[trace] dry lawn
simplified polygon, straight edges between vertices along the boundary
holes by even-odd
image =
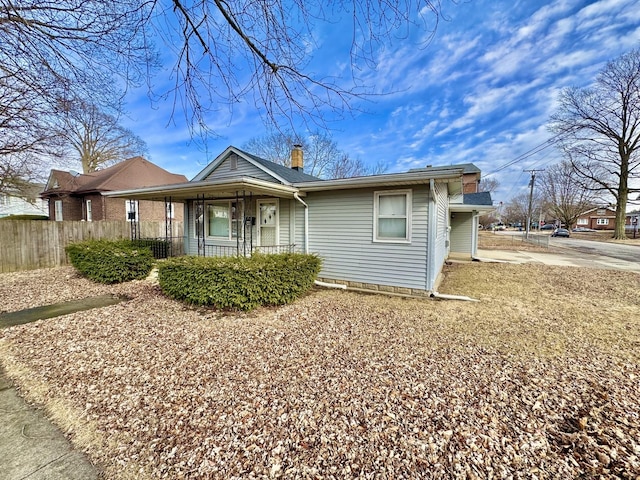
[[[640,275],[628,273],[543,266],[471,263],[449,266],[440,292],[473,296],[480,302],[413,300],[330,290],[314,291],[293,305],[241,315],[187,308],[163,296],[147,282],[133,282],[115,289],[132,297],[128,302],[0,331],[0,359],[27,398],[45,407],[70,438],[104,469],[105,479],[152,478],[633,478],[640,475]],[[0,275],[0,290],[6,311],[24,307],[23,297],[44,302],[38,283],[19,280],[23,274]],[[87,281],[76,278],[68,268],[39,272],[63,279],[55,288],[92,289]],[[60,291],[59,298],[74,296]]]
[[[489,250],[531,251],[535,252],[554,253],[556,250],[550,247],[549,248],[522,241],[522,237],[520,234],[516,235],[510,235],[498,234],[486,231],[481,231],[478,236],[478,246],[480,249]]]

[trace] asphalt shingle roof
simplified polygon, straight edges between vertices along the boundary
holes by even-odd
[[[237,150],[269,170],[291,183],[294,183],[323,180],[321,178],[301,172],[291,168],[272,162],[242,150],[236,148]]]
[[[480,192],[476,193],[467,193],[463,195],[463,204],[468,205],[491,205],[493,204],[490,192]]]

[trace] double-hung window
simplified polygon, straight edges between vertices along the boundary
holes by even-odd
[[[394,190],[392,191],[382,191],[374,192],[374,221],[373,242],[408,243],[411,241],[411,190]]]
[[[597,225],[608,225],[609,223],[609,219],[605,218],[598,218],[596,222]]]

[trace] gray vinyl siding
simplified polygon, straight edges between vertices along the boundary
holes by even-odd
[[[277,179],[267,173],[244,159],[235,154],[231,154],[207,176],[205,180],[219,180],[227,178],[250,177],[273,182],[280,183]],[[231,159],[235,158],[237,162],[237,169],[231,170]]]
[[[185,235],[185,254],[190,255],[198,255],[198,245],[195,231],[194,210],[194,202],[190,201],[186,204],[187,211],[186,222],[184,227]],[[289,239],[291,238],[290,203],[290,199],[279,199],[279,244],[283,245],[294,242]],[[226,240],[206,238],[205,245],[212,245],[236,247],[237,243],[236,239]],[[257,207],[257,200],[269,200],[269,198],[263,197],[253,197],[252,202],[252,211],[255,212]],[[257,226],[252,226],[253,240],[253,247],[257,246],[258,241],[257,236]],[[247,230],[246,242],[248,246],[252,240]]]
[[[454,217],[451,221],[451,252],[456,253],[461,253],[471,255],[473,254],[472,250],[473,218],[473,214],[470,212],[456,212]]]
[[[402,244],[373,242],[374,221],[373,217],[374,191],[383,191],[384,189],[367,189],[321,192],[311,192],[304,200],[309,206],[310,252],[318,254],[323,260],[323,267],[319,276],[332,279],[409,288],[424,289],[426,278],[428,187],[412,188],[412,223],[411,244]],[[296,223],[304,222],[302,207],[297,212]],[[297,240],[301,238],[302,228],[298,228]]]

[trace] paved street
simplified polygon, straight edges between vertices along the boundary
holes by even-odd
[[[549,246],[556,250],[552,253],[520,251],[479,250],[478,257],[483,260],[522,263],[533,262],[547,264],[624,270],[640,273],[640,245],[628,245],[579,239],[574,237],[570,238],[555,238],[551,237]],[[512,232],[500,232],[501,235],[523,235],[519,232]]]
[[[568,238],[550,238],[550,245],[556,247],[567,248],[582,253],[603,256],[630,262],[636,262],[640,263],[640,246],[584,240],[574,237]]]

